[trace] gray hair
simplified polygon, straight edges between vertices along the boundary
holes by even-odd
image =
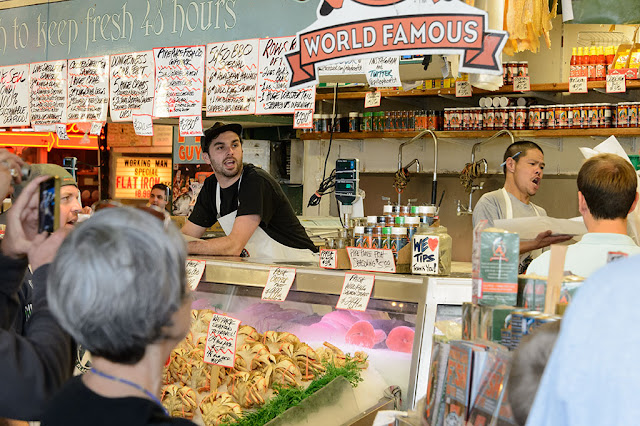
[[[164,337],[163,328],[172,325],[171,318],[187,297],[185,265],[186,257],[185,244],[179,230],[170,222],[165,230],[164,223],[143,210],[132,208],[107,208],[98,212],[85,222],[77,226],[62,244],[51,267],[47,283],[47,295],[50,309],[61,325],[74,339],[93,354],[122,364],[136,364],[144,355],[146,346]]]

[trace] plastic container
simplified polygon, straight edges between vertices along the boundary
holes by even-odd
[[[439,238],[438,247],[438,275],[450,275],[451,271],[452,247],[452,237],[448,234],[446,226],[438,226],[434,227],[422,225],[418,229],[415,236],[435,236]]]
[[[348,127],[348,131],[351,132],[360,132],[359,113],[357,112],[350,112],[348,116],[348,123],[349,123]]]
[[[386,249],[391,249],[391,227],[383,227],[382,230],[382,244],[381,248]]]
[[[382,234],[382,227],[377,226],[372,228],[372,237],[371,248],[378,249],[382,248],[383,241]]]
[[[397,254],[402,248],[408,244],[407,233],[407,228],[403,227],[396,227],[391,227],[391,245],[390,247],[393,253],[395,259],[397,260]]]

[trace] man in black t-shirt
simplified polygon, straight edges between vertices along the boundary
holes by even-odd
[[[278,183],[267,172],[250,164],[243,164],[242,138],[242,127],[238,124],[229,124],[217,123],[206,131],[201,141],[203,157],[212,165],[214,174],[207,178],[200,192],[192,213],[182,229],[182,233],[199,239],[206,229],[219,221],[227,236],[203,241],[193,241],[188,243],[188,252],[194,254],[223,255],[240,255],[243,251],[251,257],[265,257],[292,260],[313,260],[312,252],[317,250],[297,218],[289,202]]]

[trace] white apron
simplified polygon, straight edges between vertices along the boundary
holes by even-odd
[[[246,244],[245,249],[249,256],[254,258],[275,259],[285,261],[317,262],[317,258],[311,250],[307,249],[299,249],[286,246],[274,240],[259,226],[258,226]],[[220,194],[220,186],[218,182],[216,189],[216,200],[217,218],[222,228],[227,236],[231,233],[237,214],[236,210],[224,216],[220,216],[221,199]],[[242,174],[238,183],[238,191],[239,191],[242,178]]]
[[[519,269],[519,273],[525,273],[528,266],[534,258],[538,257],[542,253],[542,249],[537,249],[530,252],[525,253],[521,254],[520,258]],[[504,187],[501,189],[503,197],[505,201],[506,209],[506,219],[513,219],[513,210],[512,203],[510,199],[509,195]],[[531,204],[531,205],[537,217],[541,216],[540,215],[535,205]]]

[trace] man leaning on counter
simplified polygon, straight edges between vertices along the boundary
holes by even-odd
[[[480,220],[488,220],[488,226],[493,226],[493,221],[499,219],[546,216],[546,212],[543,208],[532,203],[531,199],[538,191],[543,175],[544,165],[544,154],[540,146],[530,141],[518,141],[510,145],[505,152],[502,165],[505,176],[504,188],[484,194],[479,200],[474,210],[472,219],[474,228]],[[533,241],[520,241],[520,251],[521,255],[519,272],[524,273],[533,258],[541,254],[541,249],[550,245],[569,240],[571,236],[552,236],[551,230],[540,233]]]
[[[293,209],[280,186],[267,172],[249,163],[243,165],[242,126],[238,124],[225,124],[218,122],[206,131],[201,139],[202,157],[211,164],[214,173],[206,179],[197,200],[192,213],[182,228],[182,233],[199,239],[208,227],[218,221],[227,236],[205,240],[188,242],[188,251],[192,254],[237,256],[242,255],[256,258],[279,259],[291,261],[315,261],[314,252],[318,251],[294,213]]]

